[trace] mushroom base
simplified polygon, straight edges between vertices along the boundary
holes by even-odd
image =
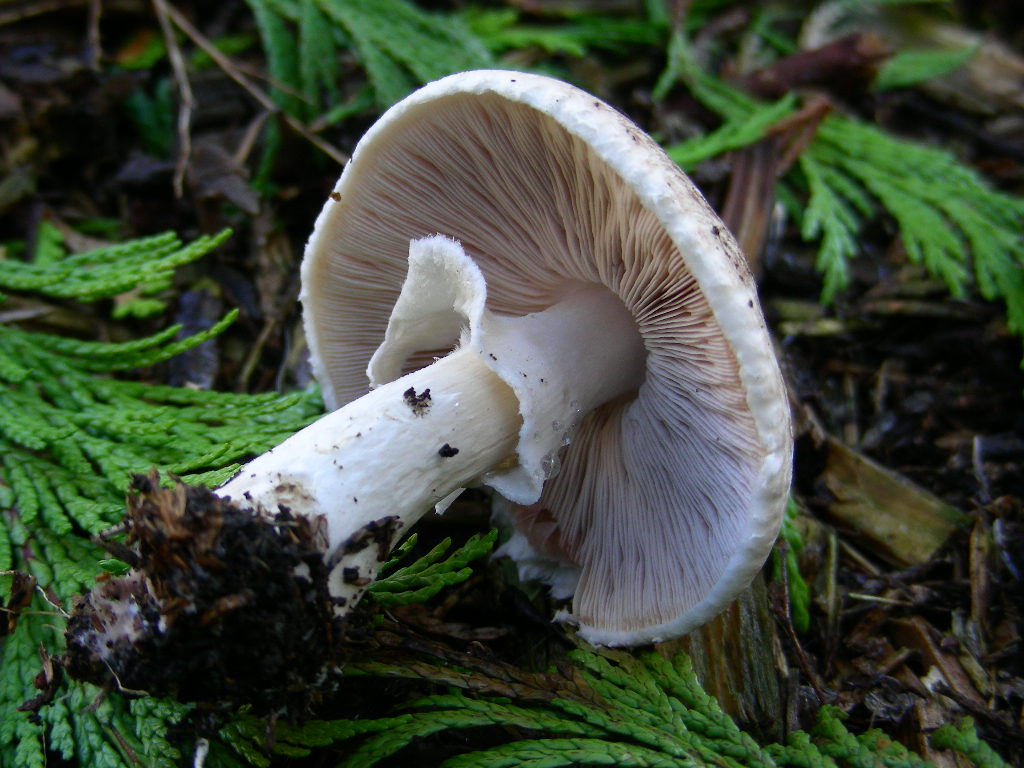
[[[124,692],[164,696],[216,706],[245,702],[264,712],[302,713],[312,704],[311,697],[329,690],[333,656],[341,645],[333,640],[342,629],[332,611],[323,556],[323,538],[315,521],[295,517],[283,509],[273,516],[242,509],[204,489],[175,484],[171,489],[158,486],[156,474],[135,477],[129,500],[127,551],[117,555],[134,559],[130,575],[103,581],[76,605],[66,631],[67,651],[63,666],[72,677]]]

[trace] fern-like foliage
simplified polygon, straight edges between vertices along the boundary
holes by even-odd
[[[1006,301],[1009,327],[1015,333],[1024,335],[1024,243],[1019,226],[1024,214],[1024,201],[995,191],[976,172],[959,162],[951,153],[894,137],[875,127],[849,118],[830,116],[819,128],[817,139],[801,157],[800,165],[808,191],[808,204],[802,220],[802,234],[808,239],[824,236],[818,264],[825,275],[824,297],[829,299],[848,282],[845,264],[857,251],[848,249],[863,221],[874,212],[877,202],[894,218],[908,258],[944,281],[954,297],[964,295],[972,277],[984,299]]]
[[[726,152],[744,147],[763,139],[771,128],[795,111],[797,100],[792,93],[773,103],[764,105],[743,99],[738,101],[744,108],[735,110],[736,114],[726,118],[722,125],[712,131],[684,142],[666,147],[667,155],[684,169],[691,169],[703,160],[720,155]]]
[[[469,30],[476,36],[494,53],[502,53],[511,50],[537,48],[548,54],[559,54],[572,57],[581,57],[593,50],[620,51],[633,45],[659,45],[663,39],[665,27],[662,19],[653,17],[608,16],[589,13],[568,12],[555,23],[535,24],[523,23],[521,11],[513,8],[483,8],[469,7],[460,15]]]
[[[31,573],[37,580],[40,592],[3,643],[0,677],[0,766],[44,766],[48,749],[82,765],[178,765],[177,751],[166,742],[166,726],[185,711],[180,706],[144,699],[131,704],[113,695],[94,707],[97,690],[78,684],[66,685],[35,722],[17,707],[37,693],[32,683],[41,670],[40,647],[58,653],[62,646],[62,612],[72,595],[87,590],[100,570],[103,553],[89,538],[123,517],[123,496],[129,475],[156,466],[197,483],[216,484],[248,456],[266,450],[309,422],[320,410],[316,391],[287,395],[241,395],[148,385],[109,374],[150,366],[214,337],[234,320],[233,312],[207,331],[177,340],[178,326],[129,342],[103,343],[27,331],[7,322],[0,325],[0,571]],[[50,298],[95,301],[128,292],[141,299],[163,302],[156,292],[168,285],[173,268],[210,252],[228,233],[183,245],[173,234],[161,235],[79,254],[66,254],[55,229],[43,229],[32,261],[0,260],[0,288]],[[0,577],[0,594],[7,595],[10,577]]]
[[[411,534],[397,550],[393,558],[382,566],[377,579],[368,589],[373,601],[381,605],[405,605],[425,602],[447,587],[464,581],[473,575],[469,563],[489,553],[492,549],[499,533],[495,529],[484,535],[474,535],[460,548],[443,560],[452,543],[450,538],[444,539],[429,552],[411,564],[391,572],[392,568],[408,555],[418,542],[418,534]]]
[[[909,87],[949,73],[967,63],[977,52],[978,46],[969,46],[948,50],[911,50],[898,52],[883,64],[873,84],[873,88],[878,91]]]
[[[336,63],[339,51],[346,49],[356,52],[366,71],[379,106],[386,107],[402,98],[417,85],[457,71],[495,65],[491,54],[478,38],[471,34],[457,16],[425,12],[406,0],[375,0],[371,3],[360,0],[246,0],[256,19],[272,79],[289,88],[277,87],[274,98],[284,109],[297,116],[313,117],[320,114],[324,101],[338,103],[340,90]]]
[[[633,654],[577,650],[569,654],[572,664],[543,675],[480,670],[471,659],[457,659],[455,665],[353,663],[347,674],[430,680],[449,688],[449,692],[420,698],[390,716],[375,719],[312,721],[297,725],[278,725],[273,752],[292,757],[306,756],[314,749],[345,741],[340,767],[365,768],[401,754],[412,742],[441,732],[465,731],[465,741],[472,742],[474,729],[493,729],[484,743],[494,744],[494,733],[504,734],[503,742],[447,758],[443,768],[506,768],[599,765],[662,768],[693,768],[706,765],[754,768],[851,765],[926,766],[925,760],[875,729],[856,736],[844,726],[842,713],[834,707],[821,708],[814,729],[792,733],[784,744],[762,745],[737,725],[701,687],[685,653],[668,660],[656,653]],[[967,719],[957,727],[947,726],[933,737],[933,746],[954,749],[982,767],[1001,768],[1006,765],[977,735],[972,723]],[[259,747],[264,743],[265,726],[255,718],[239,717],[224,734],[251,761],[266,767],[271,762]]]
[[[789,206],[806,241],[819,241],[818,268],[823,276],[822,300],[830,301],[849,284],[849,263],[859,252],[859,236],[865,222],[883,212],[892,217],[909,260],[923,265],[929,273],[943,280],[953,296],[963,296],[973,284],[984,299],[1005,301],[1010,331],[1024,336],[1024,242],[1019,225],[1024,215],[1024,200],[998,191],[949,152],[902,139],[855,118],[834,114],[823,120],[811,145],[800,155],[798,163],[783,181],[780,198],[794,202]],[[795,106],[788,97],[767,106],[741,93],[700,69],[693,61],[685,37],[676,34],[670,47],[669,65],[655,92],[663,95],[673,82],[683,81],[699,101],[722,117],[724,125],[706,136],[669,148],[669,153],[681,163],[690,165],[724,150],[735,148],[763,136],[773,121],[789,115]]]
[[[149,316],[165,309],[165,303],[156,295],[170,288],[170,281],[175,269],[206,254],[226,239],[230,233],[225,231],[213,236],[204,236],[184,246],[172,232],[71,255],[67,254],[61,234],[57,228],[45,221],[40,225],[33,261],[27,262],[0,258],[0,289],[32,292],[51,298],[93,302],[132,292],[129,300],[116,304],[114,317]]]

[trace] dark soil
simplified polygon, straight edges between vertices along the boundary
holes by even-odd
[[[128,537],[115,551],[134,567],[129,575],[103,580],[79,602],[68,622],[66,668],[70,676],[132,695],[139,691],[218,708],[251,704],[264,714],[308,715],[311,703],[333,689],[331,670],[342,647],[326,585],[322,537],[308,518],[296,518],[283,509],[269,516],[238,507],[205,490],[176,483],[162,488],[156,475],[135,477],[129,497]]]

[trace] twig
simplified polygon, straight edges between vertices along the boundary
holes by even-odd
[[[775,206],[775,188],[777,179],[785,173],[803,150],[811,144],[822,120],[832,110],[828,100],[822,97],[815,97],[802,109],[777,123],[762,140],[732,153],[733,172],[722,208],[722,217],[731,231],[735,234],[755,278],[759,280],[762,256],[772,222],[772,213]]]
[[[973,474],[977,484],[978,482],[980,498],[983,503],[989,503],[991,500],[991,491],[984,464],[984,444],[980,435],[975,435],[972,440],[972,450],[971,454]]]
[[[769,136],[764,139],[734,152],[731,157],[732,173],[722,209],[722,219],[735,235],[746,258],[751,272],[758,280],[761,275],[761,256],[768,236],[775,200],[775,186],[779,174],[777,169],[781,142],[779,136]]]
[[[115,739],[123,754],[132,764],[141,768],[146,765],[140,758],[133,747],[116,727],[111,725],[104,725],[103,727],[106,732]]]
[[[865,594],[853,592],[847,592],[846,597],[853,600],[899,606],[907,606],[912,607],[913,603],[901,600],[874,595]]]
[[[264,347],[279,324],[279,316],[275,316],[267,319],[251,347],[242,364],[236,391],[245,392],[249,381],[258,363]]]
[[[239,167],[244,166],[265,124],[272,114],[270,111],[264,110],[257,115],[248,125],[242,138],[232,157],[233,162]]]
[[[41,0],[25,6],[20,6],[0,14],[0,26],[9,25],[30,18],[52,12],[87,4],[91,0]]]
[[[289,127],[341,165],[347,163],[349,158],[346,154],[314,134],[300,122],[281,110],[274,102],[269,95],[252,83],[227,56],[220,51],[195,28],[177,9],[161,0],[153,0],[162,4],[170,19],[232,79],[266,109],[281,114],[282,118]]]
[[[191,153],[191,140],[190,131],[191,115],[194,102],[185,61],[174,35],[174,30],[169,18],[172,10],[164,0],[152,0],[164,38],[180,99],[177,123],[178,151],[173,182],[175,197],[182,198],[184,180]]]
[[[810,87],[824,87],[859,92],[873,81],[878,65],[893,53],[881,39],[872,33],[852,33],[817,49],[801,51],[777,61],[768,67],[753,73],[744,78],[743,84],[748,91],[763,98],[777,98],[794,89]]]
[[[99,64],[102,57],[101,49],[100,23],[102,15],[102,0],[89,0],[89,8],[87,34],[87,63],[89,68],[95,71],[99,71]]]
[[[778,556],[784,562],[779,569],[780,584],[771,584],[769,606],[783,630],[797,659],[798,664],[808,681],[819,703],[825,705],[831,698],[827,695],[825,683],[815,670],[810,658],[800,642],[793,624],[790,609],[788,575],[787,569],[784,563],[788,547],[784,539],[780,539],[778,546]]]
[[[813,141],[822,122],[832,112],[832,103],[824,96],[812,96],[800,110],[782,120],[772,128],[772,133],[781,135],[785,144],[785,148],[779,161],[777,170],[780,176],[785,173],[802,153]]]
[[[28,307],[20,309],[15,309],[4,312],[0,312],[0,324],[13,323],[25,320],[28,320],[45,315],[51,312],[53,308],[47,307]]]

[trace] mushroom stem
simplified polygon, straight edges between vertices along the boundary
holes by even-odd
[[[235,477],[215,491],[217,495],[273,511],[283,506],[296,516],[323,516],[327,523],[327,563],[332,569],[329,584],[330,593],[350,603],[374,576],[381,559],[386,558],[395,533],[414,523],[422,514],[499,463],[513,456],[519,424],[518,403],[510,388],[481,362],[472,349],[458,349],[435,363],[378,388],[338,410],[327,415],[245,466]]]
[[[250,463],[215,493],[272,512],[284,507],[291,513],[326,520],[328,589],[341,606],[351,606],[366,588],[389,553],[395,535],[469,484],[486,483],[516,503],[533,504],[556,463],[554,458],[581,417],[594,408],[640,386],[644,362],[643,347],[634,324],[620,301],[604,288],[575,286],[547,310],[520,317],[500,317],[485,310],[486,286],[483,275],[457,242],[440,236],[411,242],[409,275],[393,312],[385,340],[370,364],[371,379],[391,381],[326,416]],[[395,379],[410,352],[446,343],[446,334],[463,329],[456,350],[430,365]]]

